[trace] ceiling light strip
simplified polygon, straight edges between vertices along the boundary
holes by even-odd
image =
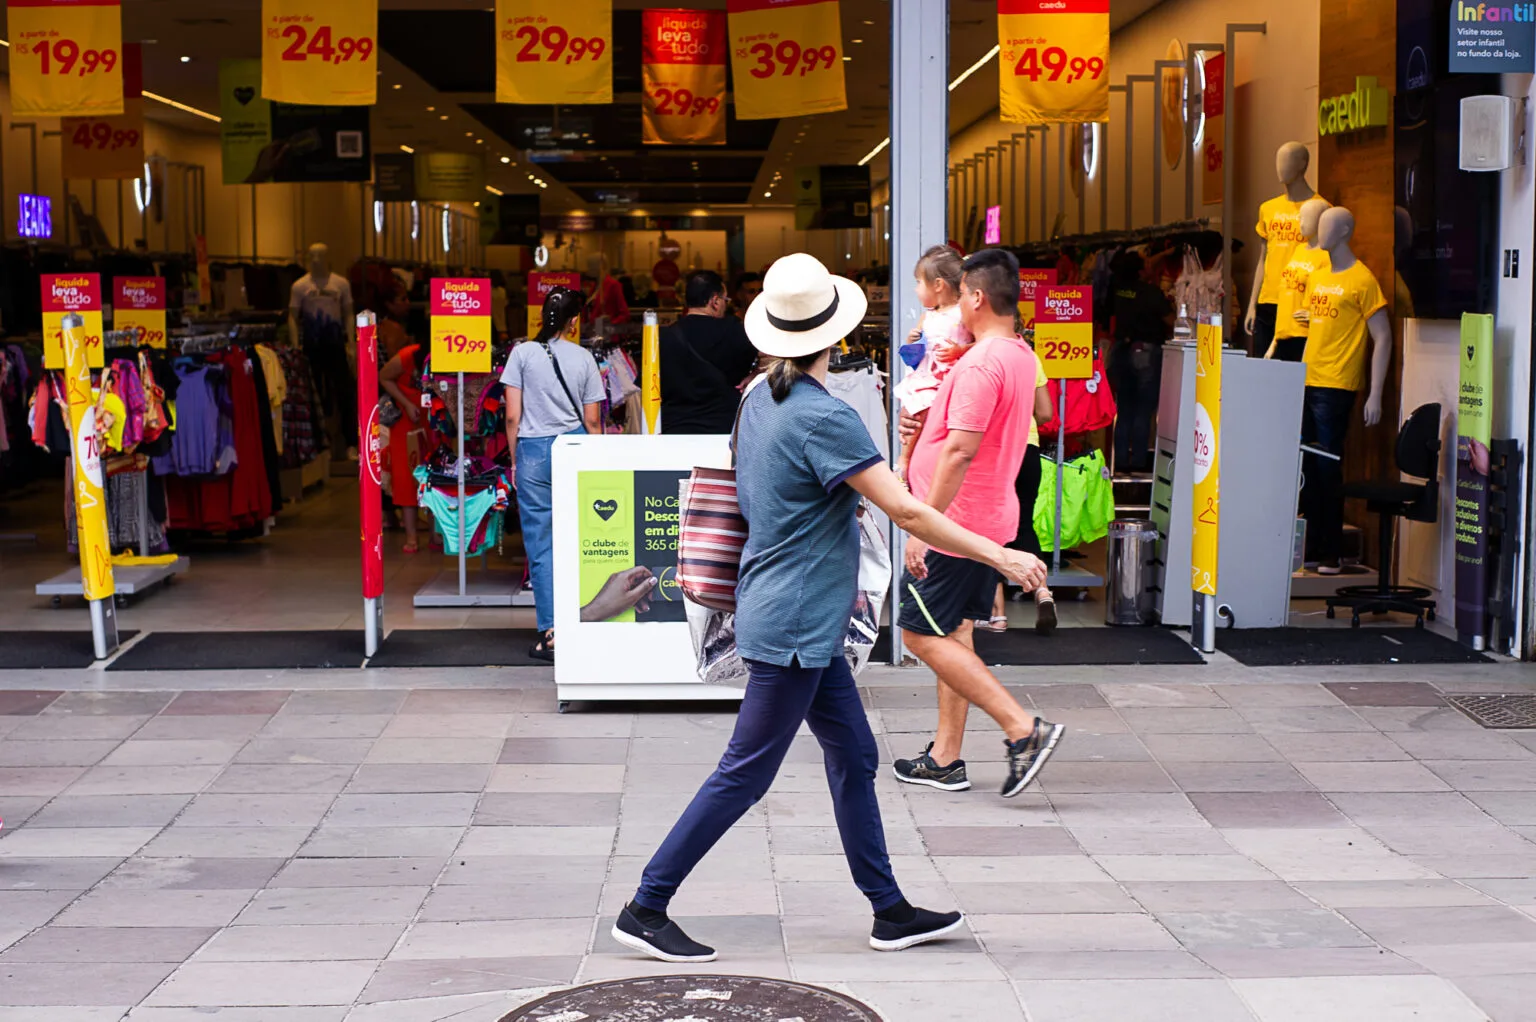
[[[952,92],[961,84],[981,69],[1000,53],[1000,45],[994,45],[989,51],[949,83],[947,91]],[[876,146],[858,162],[858,166],[865,166],[890,145],[892,139],[888,136]]]

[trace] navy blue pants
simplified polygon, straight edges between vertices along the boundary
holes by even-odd
[[[731,826],[767,793],[802,721],[807,723],[821,745],[838,828],[853,879],[877,912],[900,902],[903,897],[891,870],[874,784],[880,756],[851,672],[841,655],[822,668],[783,667],[747,660],[750,675],[732,738],[715,772],[708,778],[645,869],[635,900],[641,907],[664,912],[683,880]]]
[[[1308,524],[1307,544],[1309,561],[1336,562],[1342,552],[1344,519],[1343,472],[1341,462],[1305,453],[1303,460],[1304,484],[1300,497],[1300,509]],[[1302,443],[1342,456],[1356,398],[1355,391],[1332,388],[1307,386],[1305,390],[1302,429]]]

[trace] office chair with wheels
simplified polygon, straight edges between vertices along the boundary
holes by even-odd
[[[1394,563],[1392,541],[1397,517],[1431,524],[1437,520],[1439,501],[1440,403],[1430,403],[1418,407],[1401,427],[1396,444],[1395,463],[1400,473],[1426,480],[1422,483],[1390,479],[1345,483],[1343,493],[1346,498],[1365,499],[1368,510],[1378,515],[1380,560],[1377,585],[1344,586],[1327,599],[1327,616],[1332,619],[1338,606],[1351,608],[1353,626],[1359,627],[1361,614],[1399,611],[1416,615],[1416,626],[1422,628],[1426,617],[1435,619],[1435,604],[1429,589],[1391,584]]]

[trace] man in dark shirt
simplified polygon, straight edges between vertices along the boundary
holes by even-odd
[[[714,271],[698,270],[687,275],[684,288],[686,311],[676,324],[660,331],[661,431],[666,434],[726,434],[731,431],[740,397],[737,387],[755,367],[758,356],[740,320],[726,315],[729,304],[722,278]]]

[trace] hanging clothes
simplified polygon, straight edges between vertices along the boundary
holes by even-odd
[[[1066,463],[1062,468],[1062,517],[1061,542],[1064,549],[1093,542],[1104,537],[1115,514],[1113,486],[1102,451],[1096,449]],[[1048,553],[1055,550],[1056,492],[1057,466],[1055,461],[1047,457],[1042,460],[1041,480],[1034,511],[1034,528],[1043,550]]]

